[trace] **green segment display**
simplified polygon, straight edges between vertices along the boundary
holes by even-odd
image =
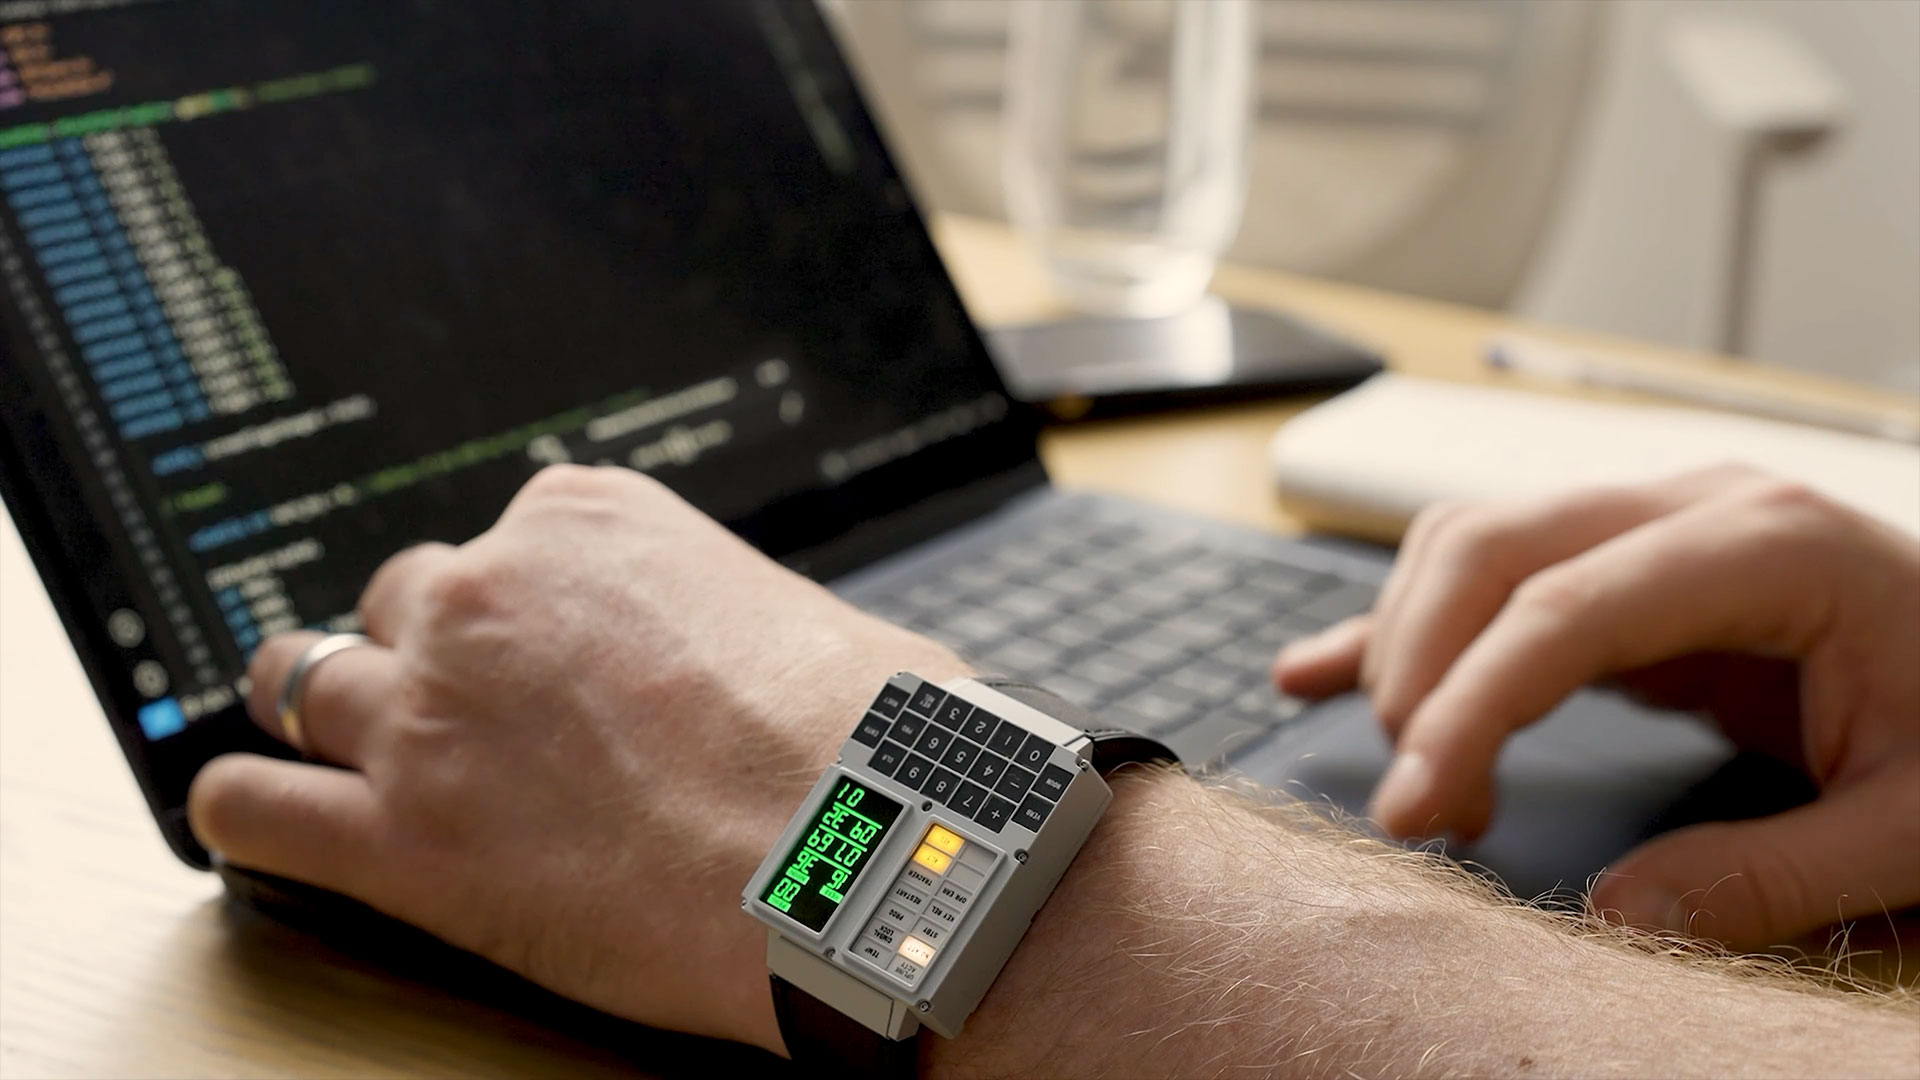
[[[901,805],[844,776],[834,790],[823,800],[786,859],[784,868],[762,896],[762,901],[814,932],[819,932],[837,910],[902,809]]]

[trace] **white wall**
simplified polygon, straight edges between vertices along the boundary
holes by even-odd
[[[1844,131],[1809,155],[1776,167],[1765,187],[1747,351],[1763,361],[1820,370],[1920,393],[1920,0],[1618,0],[1608,5],[1608,42],[1579,154],[1554,225],[1515,306],[1542,318],[1706,348],[1714,339],[1718,263],[1729,215],[1731,146],[1690,106],[1668,68],[1659,38],[1664,21],[1690,9],[1737,10],[1776,20],[1799,35],[1847,85],[1852,111]]]

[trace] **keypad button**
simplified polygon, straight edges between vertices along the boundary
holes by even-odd
[[[1038,833],[1053,809],[1054,804],[1036,794],[1029,794],[1014,815],[1013,823]]]
[[[885,967],[890,963],[893,956],[893,952],[873,938],[862,938],[854,947],[856,955],[873,963],[878,966]]]
[[[924,793],[938,801],[945,803],[958,789],[961,783],[961,778],[951,770],[941,767],[936,767],[930,778],[921,788]]]
[[[973,764],[976,756],[980,751],[978,747],[962,738],[954,737],[941,758],[941,762],[963,775],[967,775]]]
[[[1005,760],[995,755],[983,751],[977,754],[972,765],[967,771],[968,777],[989,788],[997,784],[1008,764]]]
[[[943,945],[952,929],[947,924],[923,918],[913,929],[913,936],[937,947]]]
[[[1009,800],[990,794],[981,808],[974,816],[974,821],[996,834],[1000,832],[1016,808]]]
[[[908,983],[914,982],[921,970],[920,966],[902,956],[895,956],[888,970],[890,974]]]
[[[938,891],[935,902],[950,910],[962,911],[970,904],[971,892],[951,882],[942,885]]]
[[[1064,795],[1073,778],[1073,772],[1056,765],[1049,765],[1041,770],[1035,784],[1034,791],[1057,803]]]
[[[998,717],[982,709],[975,709],[960,730],[961,734],[975,743],[984,745],[989,742],[1001,722]]]
[[[932,717],[947,700],[947,694],[931,684],[924,684],[910,699],[908,707],[911,711],[923,717]]]
[[[955,811],[970,818],[980,809],[988,795],[986,788],[970,781],[963,781],[956,793],[946,800],[948,805]]]
[[[1012,756],[1015,763],[1034,772],[1040,771],[1052,754],[1055,744],[1037,735],[1029,734],[1017,754]]]
[[[864,716],[852,736],[856,741],[870,747],[877,747],[887,733],[890,723],[885,719],[870,713]]]
[[[904,744],[911,745],[919,738],[927,723],[925,720],[910,713],[903,713],[896,721],[890,734],[891,738]]]
[[[946,905],[936,901],[927,908],[927,916],[930,920],[950,928],[958,925],[963,909]]]
[[[893,776],[908,754],[907,749],[891,741],[886,741],[879,746],[869,760],[869,767],[887,776]]]
[[[922,966],[930,965],[937,951],[931,943],[909,934],[901,942],[897,950],[900,956]]]
[[[1018,753],[1029,735],[1025,730],[1007,721],[1002,721],[987,744],[988,748],[1005,757],[1011,758]]]
[[[899,780],[915,791],[920,791],[935,769],[932,762],[918,754],[909,753],[894,775]]]
[[[884,718],[890,720],[898,716],[908,699],[909,695],[906,689],[889,684],[882,689],[870,709]]]
[[[1010,800],[1019,800],[1027,793],[1034,781],[1035,774],[1017,765],[1008,765],[1000,780],[995,784],[995,791],[1000,795]]]
[[[889,922],[876,919],[868,928],[867,932],[868,936],[886,946],[895,947],[907,936],[905,930]]]
[[[941,761],[948,746],[956,740],[952,732],[938,726],[929,724],[925,728],[915,744],[916,749],[923,755],[934,761]]]
[[[963,731],[974,710],[973,706],[966,702],[950,696],[933,717],[934,721],[952,731]]]

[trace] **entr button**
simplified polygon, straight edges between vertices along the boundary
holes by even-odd
[[[1055,744],[1037,735],[1028,735],[1018,753],[1012,757],[1015,763],[1030,770],[1037,772],[1047,763],[1052,754]]]
[[[855,740],[869,747],[877,746],[887,733],[889,725],[887,720],[874,714],[870,713],[863,717],[852,736]]]
[[[908,692],[903,688],[887,684],[881,691],[871,707],[871,711],[879,714],[884,718],[890,720],[897,716],[908,700]]]
[[[1042,798],[1037,794],[1029,794],[1014,816],[1014,823],[1037,833],[1053,809],[1053,804]]]
[[[1029,735],[1025,730],[1007,721],[1002,721],[996,729],[987,744],[988,748],[1005,757],[1012,758],[1021,748]]]
[[[1073,773],[1057,765],[1048,765],[1041,771],[1034,787],[1034,791],[1057,803],[1064,795],[1073,778]]]

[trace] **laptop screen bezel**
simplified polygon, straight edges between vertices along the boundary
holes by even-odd
[[[187,786],[202,764],[223,752],[251,752],[286,758],[297,756],[251,722],[237,704],[161,741],[148,740],[135,718],[145,701],[101,618],[104,591],[135,607],[144,584],[121,570],[126,554],[99,521],[110,509],[84,487],[43,406],[42,393],[15,353],[33,347],[16,308],[0,305],[0,493],[170,849],[191,865],[207,869],[212,860],[187,827],[184,808]],[[1047,482],[1037,454],[1041,415],[1009,397],[1010,412],[995,428],[1007,444],[1007,467],[987,469],[946,487],[914,483],[911,459],[887,467],[874,488],[851,482],[836,501],[847,510],[841,520],[822,523],[800,542],[768,548],[769,553],[819,578],[869,563]],[[779,10],[810,43],[819,62],[836,64],[851,96],[849,135],[896,177],[901,176],[845,54],[842,40],[810,0],[781,0]],[[942,291],[962,320],[971,362],[992,373],[992,359],[934,245],[917,200],[910,198],[905,216],[915,224],[927,264],[927,285]],[[88,564],[83,555],[110,552],[103,565]],[[895,520],[900,527],[874,527]]]

